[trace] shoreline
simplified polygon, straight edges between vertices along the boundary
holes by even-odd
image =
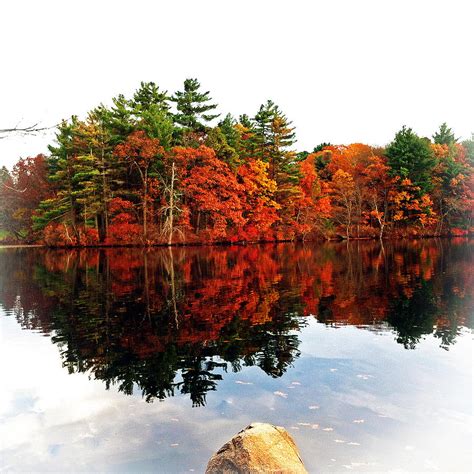
[[[180,243],[166,244],[167,243],[146,245],[140,244],[131,244],[113,245],[109,244],[97,245],[82,245],[76,246],[72,245],[64,246],[49,246],[45,244],[4,244],[0,243],[0,249],[13,248],[36,248],[59,249],[99,249],[122,248],[135,248],[139,249],[160,248],[193,247],[220,247],[260,245],[265,244],[296,243],[327,243],[332,242],[337,243],[341,243],[377,241],[382,242],[423,240],[430,239],[445,239],[460,238],[469,239],[473,237],[472,233],[465,235],[422,236],[400,237],[390,237],[381,240],[377,238],[363,237],[347,239],[338,239],[296,240],[278,240],[256,241],[226,242],[207,242]]]

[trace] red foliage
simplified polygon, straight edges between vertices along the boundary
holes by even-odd
[[[135,207],[132,202],[119,198],[113,198],[109,204],[109,208],[110,224],[108,228],[108,234],[104,244],[109,245],[125,245],[138,244],[141,242],[142,228],[137,222],[137,218],[135,212]]]
[[[201,145],[198,149],[179,147],[173,148],[173,158],[176,162],[179,184],[183,194],[184,202],[190,213],[189,219],[195,233],[201,239],[206,241],[225,240],[227,236],[232,230],[244,225],[246,221],[242,215],[243,210],[240,195],[242,187],[238,182],[236,177],[227,164],[219,160],[212,149]]]

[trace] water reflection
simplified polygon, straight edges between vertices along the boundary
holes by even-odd
[[[462,327],[472,327],[472,300],[471,243],[465,240],[451,241],[430,241],[388,244],[383,247],[376,243],[293,245],[287,244],[244,247],[185,248],[145,250],[115,249],[68,251],[36,249],[3,249],[0,253],[0,303],[16,318],[23,328],[39,331],[49,336],[59,348],[64,367],[71,373],[86,372],[129,395],[138,386],[146,400],[163,399],[178,393],[188,394],[195,406],[206,404],[206,393],[215,389],[227,370],[238,371],[247,366],[257,366],[273,378],[281,377],[299,356],[299,333],[312,317],[331,326],[352,325],[374,331],[393,331],[396,342],[412,350],[425,335],[434,334],[445,350],[455,343]]]

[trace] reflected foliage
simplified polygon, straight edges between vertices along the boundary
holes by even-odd
[[[126,394],[140,390],[147,401],[161,400],[179,393],[189,395],[194,406],[205,405],[207,393],[215,390],[227,371],[237,372],[246,366],[257,366],[272,378],[282,377],[299,355],[299,333],[311,317],[329,326],[353,325],[364,330],[392,331],[396,341],[413,350],[424,336],[432,334],[439,339],[441,348],[449,349],[465,326],[472,329],[472,243],[466,239],[395,242],[384,246],[377,242],[332,243],[323,245],[285,244],[203,248],[64,250],[27,249],[0,249],[0,303],[25,328],[49,335],[60,351],[64,366],[70,373],[85,372]]]

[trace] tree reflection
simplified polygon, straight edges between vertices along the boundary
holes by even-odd
[[[147,401],[169,397],[177,393],[188,394],[194,406],[205,405],[207,392],[215,391],[226,370],[239,371],[245,366],[257,366],[273,378],[281,377],[300,354],[298,333],[312,315],[322,323],[335,326],[349,324],[365,329],[380,328],[382,321],[390,324],[398,343],[412,350],[424,336],[432,333],[446,350],[454,343],[462,327],[472,327],[472,276],[470,270],[470,241],[449,242],[431,240],[406,244],[385,243],[385,249],[375,242],[344,244],[309,245],[278,245],[218,248],[114,249],[63,251],[22,249],[0,251],[0,303],[13,313],[23,328],[45,332],[59,348],[64,366],[70,372],[85,372],[126,394],[139,389]]]

